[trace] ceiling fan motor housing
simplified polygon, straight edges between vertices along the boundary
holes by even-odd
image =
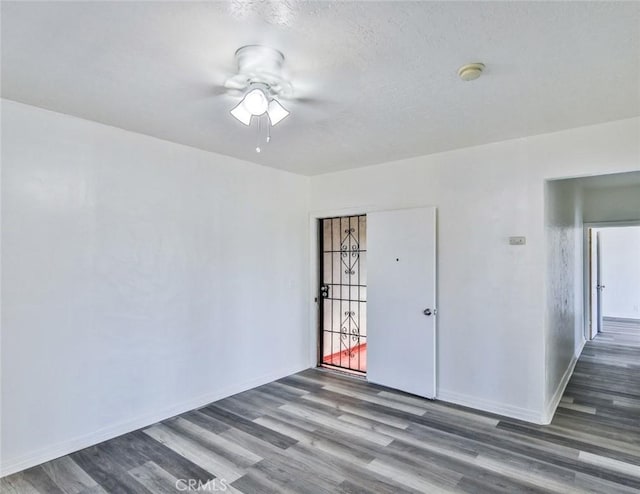
[[[281,52],[275,49],[259,45],[248,45],[240,48],[236,51],[235,56],[238,68],[238,74],[232,77],[226,81],[225,86],[229,88],[238,89],[245,89],[254,84],[263,84],[272,94],[284,97],[290,96],[292,92],[292,85],[283,77],[283,66],[285,58]]]

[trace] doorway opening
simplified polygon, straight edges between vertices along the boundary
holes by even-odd
[[[620,344],[640,345],[640,224],[635,224],[604,223],[585,225],[587,266],[585,279],[587,284],[587,339],[609,340],[613,343]]]
[[[319,366],[365,375],[367,367],[367,341],[366,306],[367,284],[366,255],[366,215],[349,216],[318,219],[319,225],[320,280],[319,293],[320,308],[319,315]]]

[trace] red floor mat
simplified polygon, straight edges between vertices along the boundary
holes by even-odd
[[[323,363],[359,371],[366,372],[366,343],[363,343],[354,347],[350,350],[344,350],[325,357],[323,359]]]

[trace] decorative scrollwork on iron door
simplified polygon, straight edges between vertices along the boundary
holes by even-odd
[[[344,230],[345,235],[341,242],[340,251],[341,249],[341,259],[344,266],[344,273],[350,276],[356,273],[356,267],[360,257],[359,242],[355,235],[355,228],[351,227]]]

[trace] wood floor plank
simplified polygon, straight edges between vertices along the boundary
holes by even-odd
[[[214,405],[201,409],[202,412],[230,425],[263,439],[283,449],[285,449],[295,443],[295,440],[264,427],[256,423],[220,408]]]
[[[93,446],[72,454],[71,458],[106,491],[111,494],[150,494],[151,492],[133,478],[107,454],[97,446]]]
[[[279,494],[298,494],[290,487],[284,486],[277,482],[268,478],[260,472],[249,471],[230,485],[244,493]]]
[[[174,432],[192,440],[206,448],[206,449],[227,460],[240,469],[246,468],[263,459],[262,457],[217,434],[215,434],[192,423],[179,417],[165,424]]]
[[[95,485],[95,486],[88,487],[80,492],[79,494],[110,494],[105,491],[103,487],[99,485]]]
[[[141,484],[155,494],[175,494],[177,490],[178,485],[182,486],[184,484],[178,484],[178,479],[159,467],[159,466],[152,462],[148,462],[140,466],[132,469],[128,472],[132,476]]]
[[[256,475],[275,483],[283,490],[298,493],[304,492],[311,494],[333,494],[338,485],[332,478],[328,477],[321,472],[317,472],[301,468],[296,464],[290,461],[284,462],[280,458],[272,457],[262,461],[251,467],[250,471]],[[309,475],[312,471],[315,481],[310,481]]]
[[[333,434],[322,428],[318,428],[313,431],[308,431],[291,425],[288,421],[286,416],[282,418],[266,416],[256,420],[265,426],[297,438],[299,443],[311,445],[320,451],[323,451],[352,464],[361,466],[365,466],[376,457],[367,448],[359,448],[358,446],[361,441],[359,438],[346,437],[332,430]]]
[[[212,417],[201,412],[196,410],[182,415],[180,417],[191,422],[199,426],[216,434],[223,432],[229,429],[231,427],[227,424],[219,421]]]
[[[209,472],[213,478],[223,478],[232,483],[239,478],[245,473],[243,469],[238,467],[229,461],[217,455],[190,437],[179,433],[162,424],[158,424],[144,430],[145,433]]]
[[[63,492],[57,484],[51,479],[42,466],[36,466],[22,472],[24,480],[34,487],[40,492],[46,492],[52,494],[63,494]]]
[[[321,426],[326,426],[338,431],[346,435],[352,435],[381,446],[387,446],[393,439],[387,436],[361,426],[349,424],[329,415],[323,414],[306,407],[292,404],[280,407],[280,410]]]
[[[376,459],[367,467],[373,471],[412,489],[427,493],[436,494],[443,494],[456,492],[453,486],[439,484],[438,480],[431,478],[427,475],[423,475],[418,472],[413,471],[409,471],[401,466],[397,465],[393,465],[387,462],[383,462]]]
[[[391,485],[384,479],[379,480],[372,482],[364,482],[359,478],[352,479],[348,479],[339,485],[336,491],[337,494],[396,494],[401,492],[404,493],[414,493],[423,494],[414,489],[410,489],[406,486]]]
[[[331,396],[327,397],[319,394],[309,394],[302,397],[303,399],[326,406],[333,406],[337,412],[344,412],[356,415],[402,429],[406,429],[410,425],[408,421],[400,419],[372,411],[358,404],[350,404],[350,402],[346,400],[337,400]]]
[[[1,479],[0,480],[0,486],[2,494],[42,494],[40,490],[25,479],[24,478],[23,471]]]
[[[97,485],[96,481],[92,478],[69,457],[65,456],[43,464],[42,468],[58,487],[66,494],[77,494],[86,489]]]
[[[608,457],[581,451],[579,455],[579,459],[590,464],[600,466],[606,466],[606,467],[619,472],[633,476],[640,479],[640,466]]]
[[[640,460],[636,455],[625,450],[608,448],[600,441],[589,442],[576,439],[557,433],[551,432],[547,430],[534,430],[525,425],[515,424],[506,421],[500,423],[498,428],[522,433],[524,437],[532,437],[546,441],[552,445],[565,446],[571,448],[577,452],[586,451],[601,455],[606,457],[610,457],[626,461],[632,462]]]
[[[194,479],[205,483],[212,478],[212,474],[204,469],[141,431],[135,431],[107,442],[124,455],[133,456],[137,454],[140,459],[134,463],[139,466],[147,461],[152,461],[173,476],[180,479]],[[128,468],[134,468],[133,464]]]
[[[326,384],[323,388],[330,391],[352,397],[356,397],[368,402],[378,404],[390,408],[395,409],[419,416],[423,415],[427,411],[427,407],[418,407],[398,401],[382,397],[377,394],[371,394],[355,391],[343,385]]]

